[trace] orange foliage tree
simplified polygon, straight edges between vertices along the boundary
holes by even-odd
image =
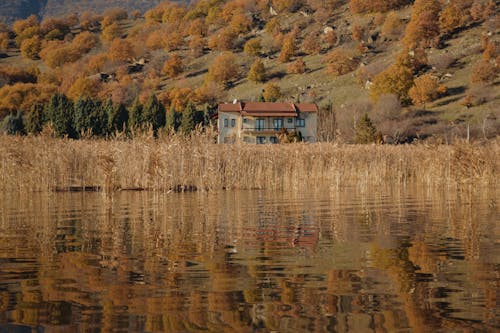
[[[41,41],[39,36],[33,36],[33,37],[23,40],[20,48],[22,56],[29,59],[33,59],[34,60],[39,58],[39,54],[41,50]]]
[[[133,58],[135,54],[133,44],[127,40],[123,39],[114,39],[108,51],[108,56],[111,60],[116,61],[127,61]]]
[[[279,57],[279,61],[283,63],[288,62],[292,59],[291,58],[295,55],[296,46],[295,43],[295,36],[292,34],[287,34],[284,39]]]
[[[261,82],[265,81],[266,77],[266,70],[264,65],[262,61],[258,58],[257,58],[251,66],[248,75],[248,79],[251,81],[257,82]]]
[[[431,46],[440,33],[439,20],[439,16],[441,9],[441,4],[439,0],[416,0],[413,6],[413,9],[411,17],[405,31],[405,35],[403,39],[403,43],[407,48],[412,49]]]
[[[176,77],[177,76],[183,72],[184,68],[183,62],[181,57],[177,54],[173,54],[175,55],[170,56],[165,62],[163,66],[162,73],[170,78]]]
[[[444,88],[440,88],[437,78],[429,74],[424,74],[414,80],[414,85],[409,91],[409,95],[414,105],[424,105],[436,99],[439,95],[439,92]]]
[[[413,84],[413,72],[411,68],[400,63],[395,63],[381,73],[374,77],[370,90],[370,96],[375,102],[378,101],[379,97],[383,95],[393,94],[397,96],[401,102],[406,103],[410,102],[409,91]]]
[[[373,12],[384,12],[395,9],[400,8],[400,7],[411,3],[411,0],[369,0],[371,1],[363,0],[349,0],[349,6],[351,13],[355,14]]]
[[[338,76],[346,74],[356,69],[359,62],[358,60],[344,50],[342,49],[336,49],[326,55],[324,60],[327,65],[327,69],[329,73],[335,75],[333,76]]]
[[[226,84],[231,81],[237,79],[239,72],[239,67],[237,63],[237,58],[233,53],[229,52],[224,52],[215,58],[213,62],[210,66],[205,80],[215,82],[221,84]]]

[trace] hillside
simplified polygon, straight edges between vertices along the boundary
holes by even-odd
[[[46,103],[54,92],[64,93],[75,101],[80,97],[104,100],[111,98],[114,103],[127,106],[131,117],[137,102],[144,103],[154,94],[167,110],[174,110],[178,120],[189,101],[200,109],[211,109],[220,101],[263,99],[317,103],[321,109],[319,135],[322,140],[354,141],[357,122],[366,112],[381,136],[387,137],[387,142],[407,142],[430,139],[445,142],[468,137],[479,139],[493,138],[500,133],[499,54],[498,11],[494,2],[489,0],[462,0],[451,3],[437,1],[375,1],[369,6],[358,0],[316,1],[312,0],[274,1],[270,8],[265,1],[207,1],[186,7],[168,1],[149,11],[142,17],[128,17],[119,12],[109,12],[103,17],[83,17],[62,35],[54,22],[40,24],[39,52],[21,55],[12,39],[0,66],[9,67],[4,72],[4,85],[0,90],[0,118],[19,110],[27,116],[33,103]],[[426,22],[419,19],[422,9],[430,19]],[[21,25],[27,31],[38,23],[32,22]],[[14,68],[25,68],[14,74]]]
[[[144,12],[161,2],[161,0],[71,0],[2,0],[0,3],[0,21],[9,24],[19,19],[25,18],[33,14],[42,18],[69,15],[67,14],[81,13],[87,11],[91,11],[97,13],[101,13],[110,8],[118,7],[123,8],[129,11],[137,10]]]

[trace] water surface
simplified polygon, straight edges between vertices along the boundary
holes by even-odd
[[[148,332],[419,332],[494,331],[500,329],[499,305],[500,287],[500,219],[498,193],[490,189],[451,191],[434,191],[411,187],[394,190],[348,188],[286,192],[247,191],[212,194],[161,194],[134,192],[119,193],[109,197],[99,193],[69,193],[18,195],[0,194],[0,332]]]

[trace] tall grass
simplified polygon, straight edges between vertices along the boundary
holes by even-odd
[[[276,145],[214,145],[211,135],[195,134],[188,138],[181,136],[164,136],[156,139],[148,135],[137,136],[133,139],[83,140],[56,139],[44,136],[34,137],[0,136],[0,191],[50,191],[88,188],[108,192],[126,190],[179,191],[186,190],[215,191],[225,189],[244,189],[299,190],[324,186],[363,185],[398,185],[416,182],[428,186],[454,185],[468,183],[480,185],[497,185],[500,166],[500,140],[483,144],[425,145],[378,146],[374,145],[340,145],[329,143]]]

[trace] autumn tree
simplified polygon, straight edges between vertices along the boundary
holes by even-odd
[[[209,37],[208,46],[211,49],[215,49],[225,51],[233,50],[237,36],[236,32],[230,28],[225,28],[220,30],[215,35],[214,33],[210,39]]]
[[[408,103],[410,99],[408,93],[413,84],[413,73],[412,69],[400,63],[395,63],[374,77],[370,90],[370,96],[375,102],[378,101],[379,97],[383,95],[392,94],[396,95],[402,103]]]
[[[71,86],[67,92],[68,97],[74,100],[78,98],[95,98],[99,90],[99,82],[84,76],[79,76],[76,80]]]
[[[1,32],[0,35],[0,52],[4,52],[7,51],[9,44],[9,40],[10,40],[8,32]]]
[[[285,63],[290,61],[291,59],[295,54],[296,46],[295,41],[295,37],[293,34],[289,34],[284,38],[280,54],[278,59],[281,63]]]
[[[416,0],[413,6],[413,9],[411,17],[405,31],[405,35],[403,39],[403,43],[407,48],[412,49],[420,47],[425,47],[432,46],[440,33],[439,20],[439,16],[441,9],[441,5],[439,0]]]
[[[209,81],[217,82],[221,84],[227,85],[229,82],[234,80],[238,77],[239,69],[236,56],[230,52],[224,52],[215,58],[213,62],[209,67],[206,79]]]
[[[251,66],[248,75],[248,79],[251,81],[257,82],[261,82],[265,81],[266,77],[266,70],[264,65],[262,61],[258,58],[257,58]]]
[[[110,60],[117,61],[127,61],[133,58],[135,54],[134,48],[131,42],[127,40],[123,39],[114,39],[108,51],[108,56]]]
[[[205,39],[201,36],[197,35],[193,36],[192,36],[189,42],[188,46],[190,50],[192,55],[195,57],[199,57],[203,55],[206,44],[206,43]]]
[[[349,0],[349,6],[351,13],[355,14],[375,12],[388,12],[386,11],[397,9],[403,6],[411,3],[411,0],[372,0],[368,1],[364,0]]]
[[[343,49],[338,48],[332,51],[325,56],[324,60],[327,65],[327,69],[329,73],[335,76],[343,75],[355,70],[359,62],[356,58],[349,54]]]
[[[425,104],[431,102],[436,99],[439,95],[439,91],[440,87],[437,78],[429,74],[426,74],[419,77],[414,80],[414,85],[409,91],[409,96],[415,105],[424,105],[425,109]]]
[[[327,31],[326,31],[323,36],[323,40],[327,45],[329,49],[333,47],[337,44],[338,40],[338,37],[336,32],[332,29]]]
[[[183,60],[182,59],[180,55],[176,54],[170,56],[165,62],[163,66],[162,73],[170,78],[172,78],[176,77],[183,72],[184,68]]]
[[[263,99],[267,102],[276,102],[282,96],[280,87],[277,84],[273,83],[267,83],[264,87],[262,94]]]
[[[381,28],[381,35],[388,38],[395,38],[400,36],[402,32],[403,26],[403,22],[401,18],[397,12],[393,11],[392,11],[387,14],[387,15],[383,24]]]
[[[114,22],[104,28],[103,29],[101,34],[103,39],[108,42],[113,40],[116,38],[121,36],[122,32],[122,31],[119,25],[115,22]]]
[[[41,50],[41,41],[39,36],[34,36],[34,37],[26,39],[23,40],[20,48],[22,56],[29,59],[35,60],[39,58],[39,54]]]
[[[439,25],[441,32],[446,33],[450,32],[459,27],[464,23],[463,21],[464,13],[459,7],[456,2],[449,2],[443,9],[440,13],[439,18]]]
[[[250,56],[258,56],[261,54],[262,48],[261,42],[260,39],[255,38],[247,41],[244,46],[244,53]]]

